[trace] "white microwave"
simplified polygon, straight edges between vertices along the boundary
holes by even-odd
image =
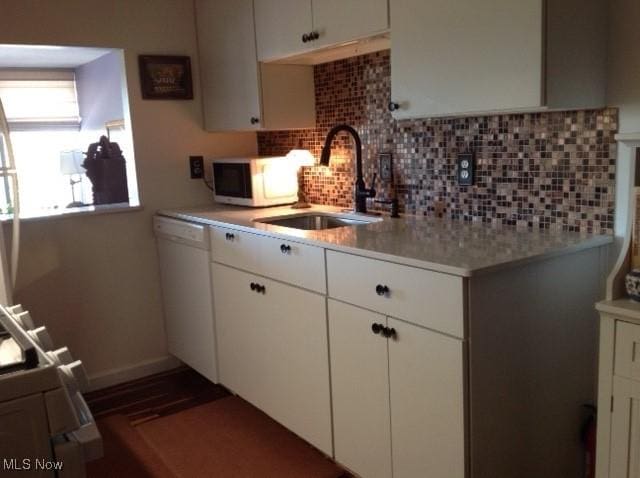
[[[293,203],[297,201],[298,186],[297,171],[298,167],[297,163],[284,157],[275,157],[219,158],[213,160],[213,174],[214,200],[221,203],[254,207],[272,206]]]

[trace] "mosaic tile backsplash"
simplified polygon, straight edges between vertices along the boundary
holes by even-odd
[[[609,234],[613,232],[617,113],[615,109],[409,120],[395,121],[387,108],[390,98],[390,63],[389,50],[316,66],[314,70],[317,117],[317,127],[313,129],[262,132],[257,135],[260,155],[280,155],[299,147],[309,149],[318,160],[328,129],[339,123],[351,124],[361,135],[366,186],[370,186],[374,172],[378,171],[378,153],[393,153],[393,182],[376,182],[377,199],[398,198],[401,212],[418,215],[443,216],[459,220]],[[303,168],[301,184],[311,203],[353,207],[354,163],[351,138],[344,134],[335,140],[330,167],[313,166]],[[476,159],[475,185],[466,187],[457,185],[457,153],[473,151]],[[370,202],[371,210],[379,205]]]

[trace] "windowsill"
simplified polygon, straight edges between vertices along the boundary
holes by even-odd
[[[89,216],[107,214],[122,213],[139,211],[143,210],[143,205],[132,205],[129,203],[116,203],[93,206],[94,205],[69,208],[62,208],[50,211],[37,213],[25,213],[21,212],[20,217],[21,222],[34,222],[81,216]],[[14,217],[10,214],[0,214],[0,222],[11,222]]]

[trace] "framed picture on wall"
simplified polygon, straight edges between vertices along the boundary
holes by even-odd
[[[143,99],[179,99],[188,100],[193,99],[193,90],[190,57],[186,56],[139,55],[139,66],[142,94]]]

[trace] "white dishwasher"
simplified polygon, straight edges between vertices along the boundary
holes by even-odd
[[[154,215],[154,229],[157,242],[168,349],[170,353],[212,381],[218,383],[214,318],[209,257],[210,244],[208,227],[202,225]]]

